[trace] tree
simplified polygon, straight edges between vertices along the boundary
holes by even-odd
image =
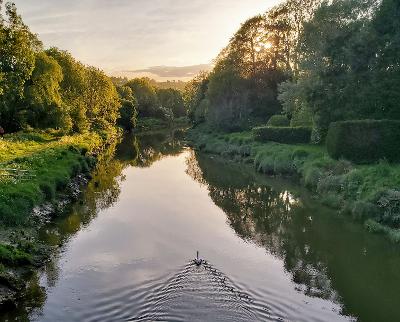
[[[85,73],[86,89],[84,95],[84,101],[87,108],[86,110],[86,114],[91,130],[108,130],[115,125],[117,119],[120,106],[120,103],[117,91],[110,79],[100,70],[94,67],[87,67]]]
[[[207,111],[208,102],[206,102],[206,94],[208,87],[208,83],[209,81],[207,73],[203,72],[196,76],[196,77],[186,84],[183,94],[183,97],[185,108],[187,111],[189,119],[195,124],[199,124],[205,121],[205,115]]]
[[[23,119],[20,113],[21,104],[24,94],[25,82],[30,78],[35,66],[35,53],[41,49],[41,44],[35,35],[31,33],[29,29],[23,22],[16,9],[15,5],[11,3],[5,4],[5,18],[3,15],[3,5],[0,1],[0,118],[6,131],[14,131],[20,129],[23,123]]]
[[[123,128],[128,131],[132,131],[136,125],[137,121],[137,101],[133,94],[131,88],[127,86],[118,86],[117,89],[120,98],[120,102],[121,106],[119,112],[119,117],[116,123]]]
[[[137,105],[139,116],[146,117],[155,116],[156,112],[158,108],[158,102],[156,92],[154,88],[150,83],[150,80],[146,78],[137,78],[129,81],[125,84],[132,90],[134,96],[137,100]]]
[[[174,117],[182,117],[186,115],[186,110],[184,104],[183,97],[181,92],[177,90],[169,88],[170,89],[157,89],[157,95],[158,101],[161,106],[170,110],[173,112]]]
[[[64,107],[68,112],[71,118],[72,124],[72,130],[75,132],[82,133],[89,130],[90,125],[87,116],[87,106],[85,100],[85,93],[87,88],[86,77],[86,67],[72,57],[70,53],[58,49],[53,47],[46,51],[47,54],[58,62],[62,69],[63,74],[63,78],[60,84],[60,92]]]
[[[60,93],[60,83],[63,77],[62,70],[56,60],[48,56],[45,52],[41,52],[36,55],[35,68],[30,79],[26,85],[24,99],[26,106],[28,106],[27,113],[27,121],[30,126],[43,128],[52,127],[60,127],[68,131],[72,128],[72,122],[67,111],[64,110]]]
[[[300,71],[292,85],[286,85],[281,88],[281,99],[286,109],[293,114],[299,113],[305,109],[311,111],[317,140],[323,139],[331,121],[366,118],[381,118],[389,114],[384,110],[387,105],[387,99],[382,96],[379,89],[380,80],[374,77],[374,71],[379,51],[376,46],[377,40],[371,28],[377,1],[336,0],[331,2],[323,2],[315,12],[312,19],[304,24],[303,30],[299,42],[299,61]],[[390,78],[388,72],[384,78]]]

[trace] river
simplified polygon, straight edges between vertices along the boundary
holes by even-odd
[[[71,205],[65,215],[42,229],[41,239],[49,245],[59,248],[56,255],[32,280],[26,300],[16,309],[2,314],[1,320],[60,321],[337,321],[400,321],[399,291],[400,287],[400,250],[381,237],[369,234],[360,225],[323,207],[305,191],[292,182],[256,174],[252,169],[198,153],[182,144],[182,132],[176,131],[136,137],[128,136],[100,161],[89,184],[78,201]],[[205,261],[199,268],[192,262],[197,250]]]

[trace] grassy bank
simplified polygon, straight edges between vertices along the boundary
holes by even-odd
[[[235,161],[249,163],[254,165],[255,170],[270,175],[296,176],[302,184],[317,195],[323,204],[338,210],[342,213],[351,215],[354,219],[363,223],[367,229],[373,232],[386,234],[394,242],[400,242],[400,193],[398,189],[400,185],[400,165],[382,161],[372,165],[355,165],[345,160],[333,160],[328,156],[325,147],[313,145],[293,145],[273,143],[261,143],[255,141],[251,132],[245,132],[225,134],[209,131],[205,128],[191,129],[190,138],[196,148],[207,153],[214,153],[231,159]]]
[[[0,285],[3,289],[0,293],[0,303],[14,300],[23,290],[25,286],[25,276],[37,266],[41,265],[50,254],[50,250],[37,241],[37,233],[43,222],[39,212],[34,216],[36,207],[46,204],[55,209],[59,199],[63,197],[68,186],[70,191],[78,187],[69,185],[77,178],[88,176],[90,171],[96,163],[97,158],[108,142],[115,140],[118,134],[115,130],[107,134],[91,133],[69,136],[64,136],[57,132],[40,132],[18,133],[4,136],[0,141]]]
[[[95,133],[70,136],[60,136],[56,133],[51,133],[20,133],[6,136],[0,142],[0,225],[9,226],[29,224],[30,215],[34,207],[48,201],[54,201],[58,191],[62,191],[72,179],[81,173],[87,173],[95,161],[93,157],[101,149],[105,142],[105,138]]]

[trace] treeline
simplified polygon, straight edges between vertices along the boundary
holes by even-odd
[[[44,50],[42,44],[36,35],[32,33],[19,16],[14,3],[7,3],[5,7],[1,6],[0,10],[0,124],[8,133],[28,128],[57,128],[69,132],[83,132],[89,130],[104,130],[115,124],[120,106],[118,95],[114,86],[108,77],[99,69],[81,64],[68,53],[54,48]]]
[[[4,128],[7,133],[30,129],[56,129],[68,133],[83,133],[89,131],[102,131],[107,132],[117,124],[129,130],[134,128],[138,117],[153,117],[171,120],[175,117],[186,115],[181,92],[177,90],[167,88],[163,89],[156,88],[149,79],[135,79],[115,85],[112,80],[102,71],[94,67],[87,66],[78,61],[67,52],[55,48],[45,49],[37,36],[33,34],[17,12],[16,7],[13,3],[9,2],[4,5],[0,0],[0,126]]]
[[[171,88],[159,88],[156,82],[148,78],[136,78],[128,81],[122,81],[119,79],[114,78],[114,82],[120,83],[117,86],[117,90],[120,96],[122,105],[121,110],[121,117],[119,121],[121,125],[128,129],[134,128],[136,118],[154,118],[163,120],[167,122],[171,122],[176,118],[183,117],[187,114],[183,99],[182,91]]]
[[[313,126],[313,141],[321,141],[325,136],[330,123],[336,121],[358,119],[400,119],[400,18],[400,2],[396,0],[287,0],[266,13],[252,18],[245,22],[216,59],[213,71],[199,75],[186,86],[185,99],[191,120],[196,124],[205,122],[217,128],[230,131],[266,123],[270,117],[276,114],[285,114],[293,126]]]

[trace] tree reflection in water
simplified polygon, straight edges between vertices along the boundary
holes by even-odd
[[[283,261],[286,270],[290,273],[298,291],[309,296],[332,300],[342,306],[343,314],[357,316],[362,321],[395,321],[400,315],[392,310],[396,305],[397,291],[400,287],[400,273],[397,269],[400,265],[399,247],[390,244],[382,238],[366,232],[361,225],[351,222],[346,218],[339,216],[310,199],[307,193],[290,183],[256,174],[252,169],[246,170],[244,165],[228,164],[221,160],[192,151],[187,160],[187,173],[195,180],[206,186],[214,203],[226,213],[229,223],[239,237],[247,241],[255,243]],[[376,274],[384,269],[385,274]]]
[[[400,262],[399,247],[390,244],[382,238],[365,232],[362,227],[321,207],[303,191],[289,182],[270,178],[258,174],[242,165],[228,164],[216,159],[187,150],[187,173],[195,180],[207,187],[211,200],[226,213],[229,224],[238,236],[265,249],[274,256],[282,260],[285,268],[291,277],[297,290],[307,295],[331,300],[342,305],[344,314],[356,316],[363,322],[384,321],[397,321],[400,314],[397,302],[400,285]],[[181,133],[165,132],[137,137],[129,135],[117,146],[112,146],[102,156],[92,175],[92,179],[78,201],[72,204],[66,213],[42,229],[41,238],[48,245],[58,247],[63,245],[83,227],[87,226],[98,214],[100,210],[110,207],[118,200],[121,190],[121,183],[124,179],[124,169],[129,166],[140,167],[148,167],[165,156],[180,155],[183,149]],[[15,312],[11,312],[6,318],[28,320],[33,307],[40,310],[46,300],[46,292],[40,287],[39,276],[34,276],[31,281],[30,294]],[[60,264],[56,256],[45,268],[48,285],[54,285],[59,276]]]
[[[121,191],[121,182],[126,179],[122,171],[129,166],[142,167],[149,167],[155,162],[166,156],[179,155],[182,151],[182,130],[170,130],[140,136],[126,135],[121,142],[116,142],[110,146],[99,156],[97,164],[91,175],[91,179],[78,200],[67,207],[63,214],[40,230],[40,240],[48,246],[58,248],[65,244],[81,229],[89,225],[99,212],[112,206],[117,202]],[[13,320],[16,316],[18,320],[29,320],[30,313],[39,313],[47,298],[45,290],[41,287],[39,273],[30,277],[30,282],[25,296],[18,305],[18,307],[0,316],[5,319]],[[47,286],[54,286],[58,280],[60,267],[59,256],[55,255],[43,268]]]

